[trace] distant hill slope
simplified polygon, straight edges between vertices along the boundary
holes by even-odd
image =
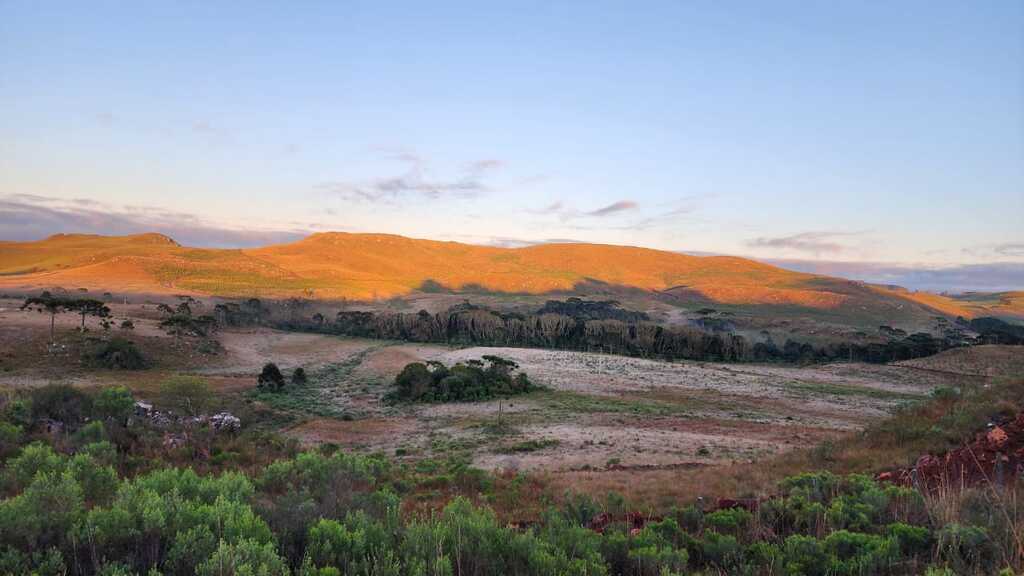
[[[733,305],[768,305],[823,310],[867,310],[883,317],[890,311],[971,316],[991,304],[882,288],[839,279],[789,271],[738,257],[702,257],[634,247],[588,244],[550,244],[512,249],[415,239],[383,234],[322,233],[288,244],[243,250],[188,248],[158,234],[113,237],[86,235],[57,235],[38,242],[0,242],[0,288],[59,287],[121,291],[200,294],[243,297],[387,298],[421,290],[451,289],[534,294],[570,290],[582,284],[600,284],[658,292],[665,295]],[[1021,299],[1000,301],[1008,311],[1020,305]]]

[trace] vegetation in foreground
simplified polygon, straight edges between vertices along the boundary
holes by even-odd
[[[878,483],[867,476],[822,472],[798,474],[780,482],[772,499],[724,504],[684,500],[657,512],[637,514],[626,500],[613,494],[597,499],[577,492],[547,502],[546,509],[526,523],[508,523],[493,510],[517,508],[542,491],[524,475],[490,475],[456,461],[397,462],[381,456],[356,456],[329,448],[304,453],[272,437],[218,432],[196,417],[210,402],[199,382],[176,379],[165,384],[167,401],[188,415],[182,428],[159,426],[134,414],[135,400],[125,388],[107,388],[88,394],[68,386],[49,386],[7,399],[0,428],[0,490],[0,574],[300,574],[412,574],[435,575],[534,574],[639,575],[690,574],[812,575],[853,574],[991,574],[1021,568],[1020,530],[1024,511],[1016,487],[981,486],[975,489],[924,494],[911,488]],[[949,444],[952,434],[977,430],[979,421],[1019,407],[1009,385],[968,392],[941,392],[908,422],[916,446]],[[936,433],[917,430],[930,410],[947,423]],[[181,446],[166,443],[184,432],[191,440]],[[195,461],[195,470],[176,464]]]

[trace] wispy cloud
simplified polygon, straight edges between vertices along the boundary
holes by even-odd
[[[638,203],[632,200],[624,199],[612,203],[592,210],[580,210],[568,207],[561,201],[556,201],[548,205],[538,209],[528,210],[529,213],[537,215],[553,215],[558,217],[562,222],[583,218],[603,218],[613,216],[621,213],[633,211],[639,207]]]
[[[3,232],[3,240],[36,240],[58,233],[79,233],[116,235],[157,232],[170,236],[183,245],[215,247],[247,247],[294,241],[306,235],[312,226],[278,230],[238,229],[207,221],[194,214],[183,213],[150,206],[110,206],[88,199],[69,200],[28,194],[17,194],[0,197],[0,228]]]
[[[857,232],[823,231],[810,231],[788,236],[778,237],[762,237],[753,239],[746,242],[748,246],[756,248],[771,248],[817,254],[837,254],[845,251],[849,248],[836,239],[862,234]]]
[[[472,244],[504,248],[517,248],[547,244],[571,244],[586,243],[586,241],[577,239],[565,238],[527,239],[522,238],[501,236],[488,236],[457,234],[442,235],[442,237]]]
[[[491,190],[485,181],[491,173],[504,167],[502,161],[494,159],[483,159],[468,163],[460,173],[451,178],[436,178],[432,175],[427,161],[416,153],[405,151],[395,151],[384,155],[388,159],[396,161],[406,166],[405,171],[398,175],[378,178],[367,181],[350,181],[342,180],[326,182],[317,185],[318,188],[339,196],[342,200],[371,203],[382,203],[395,202],[404,197],[414,195],[430,199],[438,199],[444,197],[473,198]]]
[[[603,217],[627,211],[638,209],[638,203],[630,200],[621,200],[613,203],[585,214],[589,216]]]
[[[1006,243],[997,245],[992,249],[999,255],[1011,257],[1024,257],[1024,242],[1018,243]]]

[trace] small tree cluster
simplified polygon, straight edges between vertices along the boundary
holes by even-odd
[[[527,393],[537,388],[522,371],[517,373],[518,365],[514,362],[494,355],[486,355],[480,360],[471,360],[448,367],[439,362],[409,363],[396,378],[393,389],[385,399],[395,402],[451,402],[484,400]]]

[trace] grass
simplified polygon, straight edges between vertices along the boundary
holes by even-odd
[[[898,408],[893,415],[870,426],[863,432],[824,442],[814,448],[792,451],[759,460],[754,464],[743,462],[728,465],[703,467],[687,470],[672,470],[589,472],[548,476],[552,491],[556,494],[568,488],[592,494],[618,491],[638,504],[658,509],[703,497],[753,497],[773,494],[782,479],[810,470],[826,470],[837,474],[874,473],[912,465],[921,454],[942,453],[969,439],[991,421],[1024,412],[1024,379],[1006,379],[984,385],[964,384],[959,395],[945,394],[923,398]]]
[[[362,350],[342,362],[329,364],[317,370],[310,372],[305,383],[301,384],[288,383],[283,390],[276,392],[253,390],[248,397],[264,403],[275,409],[317,416],[344,419],[352,419],[355,415],[352,411],[346,408],[347,398],[354,389],[360,389],[366,386],[368,382],[356,381],[352,378],[353,371],[358,368],[366,357],[381,348],[391,344],[385,343]]]
[[[628,400],[616,397],[592,395],[558,390],[536,392],[532,397],[545,405],[546,409],[562,414],[592,414],[599,413],[628,414],[642,416],[691,416],[697,407],[685,401],[641,400]]]
[[[811,396],[830,395],[844,397],[856,397],[883,400],[916,400],[921,399],[923,395],[886,390],[872,387],[817,382],[793,381],[784,385],[787,390],[805,394]]]
[[[545,439],[533,439],[520,442],[512,445],[499,448],[494,452],[505,454],[528,453],[538,451],[559,445],[561,441],[551,438]]]

